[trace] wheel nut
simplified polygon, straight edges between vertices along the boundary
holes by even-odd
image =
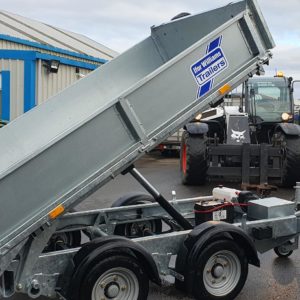
[[[127,290],[126,289],[126,286],[122,286],[121,289],[123,291]]]
[[[118,279],[117,275],[116,277],[115,275],[113,278],[114,281],[117,281]]]
[[[226,276],[223,276],[222,279],[225,280],[226,278]]]
[[[211,273],[211,270],[209,269],[207,269],[207,273]]]
[[[103,290],[105,286],[105,284],[103,283],[101,283],[100,286]]]
[[[214,280],[212,280],[212,284],[215,284],[217,282]]]

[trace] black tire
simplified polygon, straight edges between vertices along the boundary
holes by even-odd
[[[155,200],[151,195],[137,192],[131,192],[133,193],[129,193],[121,197],[112,204],[111,207],[119,207],[135,205],[149,203],[155,203]]]
[[[285,250],[281,247],[283,246],[277,246],[279,247],[275,247],[274,250],[274,251],[278,257],[282,258],[286,258],[290,256],[291,254],[292,256],[293,250],[287,251],[283,251]]]
[[[218,240],[210,244],[205,248],[203,250],[194,263],[194,267],[197,267],[193,281],[193,294],[196,299],[207,300],[232,300],[239,294],[243,287],[247,278],[248,272],[248,260],[244,250],[233,241],[229,240]],[[213,286],[209,286],[210,283],[215,284],[215,290]],[[218,269],[219,268],[223,269],[222,275]],[[215,275],[218,270],[219,274],[219,278]],[[229,260],[226,260],[226,255]]]
[[[204,185],[206,181],[206,175],[208,167],[207,158],[207,140],[205,136],[201,135],[192,135],[185,131],[182,136],[180,155],[180,170],[182,183],[186,185]]]
[[[91,268],[86,275],[80,285],[79,300],[86,300],[111,299],[134,300],[143,300],[147,299],[149,288],[149,280],[147,275],[137,260],[131,256],[127,255],[113,255],[113,256],[103,259]],[[117,288],[118,295],[114,297],[107,295],[110,291],[110,287],[115,294]],[[126,280],[126,276],[129,283],[128,287],[125,284]],[[132,289],[135,289],[133,293],[129,294]],[[135,290],[138,286],[138,291]]]
[[[148,223],[136,222],[116,225],[114,233],[116,235],[124,236],[129,238],[136,237],[142,237],[148,234],[149,231],[155,234],[160,234],[162,231],[162,219],[156,219],[146,222]],[[141,204],[154,203],[155,199],[151,196],[146,194],[138,193],[132,193],[127,195],[120,198],[112,204],[112,207],[116,207],[136,205]],[[136,234],[131,234],[132,232],[136,232]]]
[[[283,135],[283,139],[284,139],[286,145],[285,148],[285,159],[283,165],[283,181],[282,179],[283,186],[288,187],[293,187],[296,183],[300,181],[300,171],[299,173],[300,167],[300,136],[291,136]]]

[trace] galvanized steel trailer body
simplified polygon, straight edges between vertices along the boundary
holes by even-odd
[[[271,57],[270,49],[274,48],[274,43],[255,0],[239,2],[214,10],[197,15],[184,17],[151,29],[151,36],[46,102],[1,129],[0,136],[0,184],[1,196],[0,239],[0,273],[2,279],[1,292],[4,297],[10,296],[17,290],[35,298],[41,294],[53,297],[61,292],[60,278],[65,282],[71,278],[69,267],[76,250],[64,250],[41,254],[50,238],[58,230],[67,230],[60,225],[67,221],[72,228],[89,230],[93,236],[100,236],[113,232],[114,224],[109,221],[114,210],[70,214],[56,219],[59,214],[86,198],[89,194],[126,169],[144,153],[150,150],[194,117],[198,111],[219,100],[226,93],[255,73],[262,72],[262,67]],[[161,244],[158,256],[162,259],[159,269],[167,271],[166,262],[170,252],[176,254],[180,244],[188,232],[169,233],[163,237],[163,245],[159,236],[136,240],[155,256],[155,252],[151,245]],[[155,205],[140,209],[155,216],[164,212]],[[296,217],[291,217],[286,220],[274,220],[274,224],[292,219],[291,234],[295,234],[294,225]],[[130,218],[126,213],[131,209],[118,210],[119,218]]]

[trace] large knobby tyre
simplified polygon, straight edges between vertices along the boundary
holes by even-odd
[[[248,272],[248,260],[244,250],[233,241],[229,240],[218,240],[208,245],[201,253],[197,259],[197,262],[194,261],[196,270],[193,286],[193,294],[196,299],[207,300],[232,300],[239,294],[243,287],[247,278]]]
[[[284,135],[284,140],[286,144],[285,149],[285,159],[283,163],[283,181],[282,179],[283,186],[290,187],[294,186],[296,182],[300,182],[300,136],[290,136]]]
[[[205,136],[201,135],[192,135],[185,131],[182,136],[181,144],[180,157],[180,170],[182,183],[186,185],[201,185],[205,184],[206,180],[206,175],[208,167],[207,156],[207,140]]]
[[[143,300],[147,299],[149,288],[149,279],[145,272],[139,263],[134,257],[127,255],[122,255],[120,254],[105,258],[91,268],[86,275],[80,286],[80,295],[79,300],[98,300],[102,299],[125,300]]]
[[[151,220],[141,221],[137,220],[136,222],[116,225],[114,233],[116,235],[124,236],[130,238],[142,237],[151,234],[160,234],[162,231],[162,219],[155,219]],[[112,204],[112,207],[116,207],[129,206],[141,204],[154,203],[155,199],[151,196],[146,194],[138,193],[131,193],[120,198]]]

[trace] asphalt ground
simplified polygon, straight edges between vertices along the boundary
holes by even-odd
[[[272,250],[260,256],[261,262],[261,268],[251,267],[250,265],[248,279],[241,293],[236,299],[239,300],[293,300],[300,299],[300,251],[295,251],[291,257],[287,259],[281,259],[276,256]],[[171,191],[175,189],[178,199],[183,198],[210,195],[213,187],[220,183],[230,187],[239,188],[239,184],[216,182],[207,184],[206,186],[191,187],[181,185],[179,173],[179,162],[178,158],[163,157],[158,153],[153,153],[150,155],[146,155],[135,164],[139,170],[166,198],[171,199]],[[82,210],[101,208],[108,207],[116,200],[120,197],[130,192],[139,191],[144,192],[144,190],[129,174],[125,176],[120,175],[100,189],[78,206],[77,209]],[[153,300],[158,300],[162,299],[171,300],[187,300],[192,298],[187,297],[173,287],[162,288],[151,285],[148,299]],[[294,192],[292,189],[280,189],[272,193],[272,196],[280,197],[284,199],[292,199]],[[16,295],[9,299],[14,300],[29,300],[28,296]],[[43,296],[38,300],[47,300]]]

